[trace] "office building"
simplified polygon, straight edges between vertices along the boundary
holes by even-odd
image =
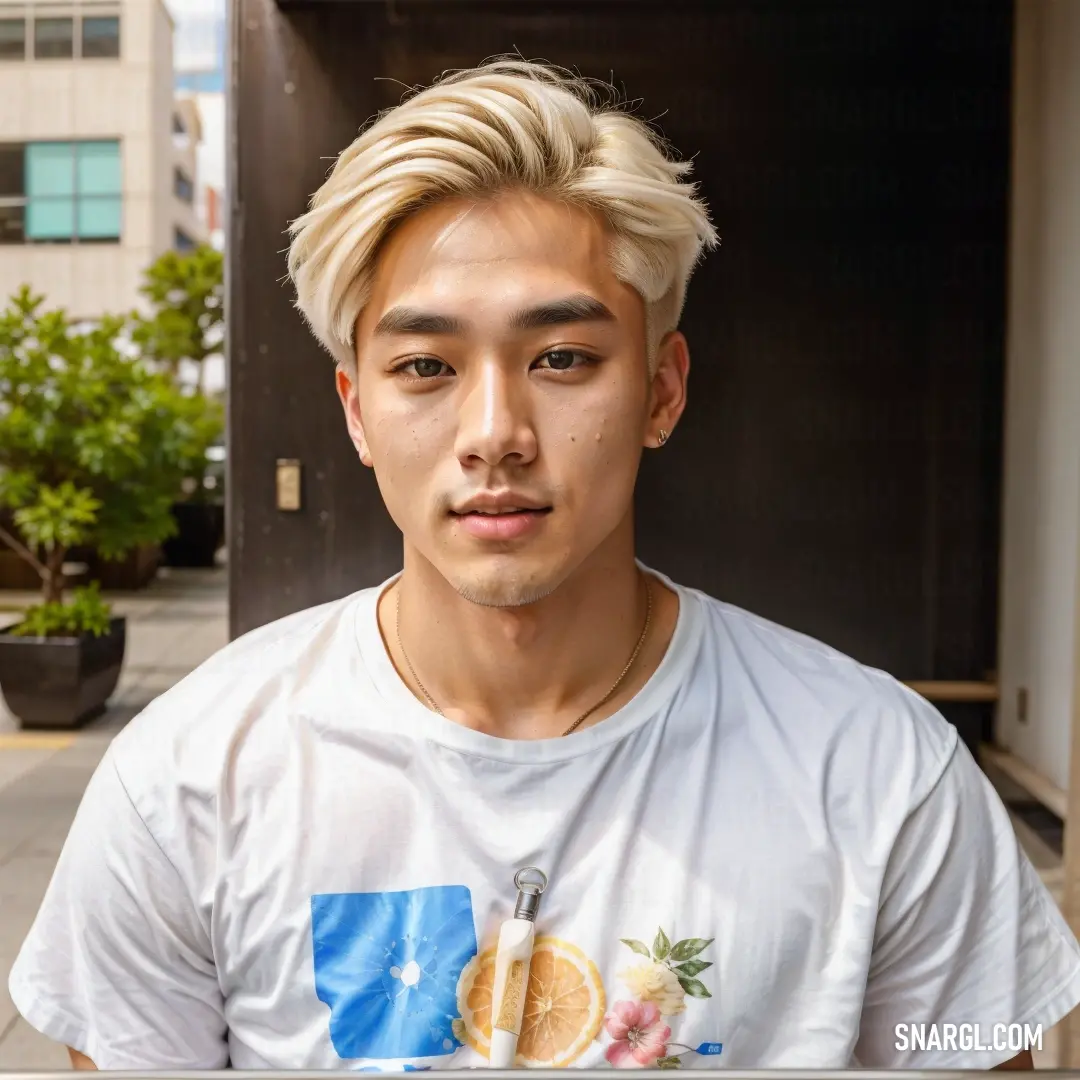
[[[0,3],[0,294],[7,297],[24,282],[80,318],[130,309],[138,303],[142,272],[162,251],[199,242],[205,235],[195,207],[197,184],[196,151],[202,128],[194,104],[175,101],[172,64],[173,22],[162,0],[81,1],[67,4]]]
[[[174,50],[174,86],[179,97],[192,99],[198,108],[203,136],[198,148],[198,166],[199,182],[196,194],[196,207],[210,243],[220,248],[224,245],[223,207],[226,170],[225,164],[226,126],[225,89],[226,0],[167,0],[175,25]]]

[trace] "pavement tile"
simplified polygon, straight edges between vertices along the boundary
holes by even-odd
[[[64,745],[49,749],[38,743],[21,743],[17,741],[21,733],[0,735],[0,774],[0,790],[43,763],[57,749],[63,749]]]
[[[44,1038],[27,1024],[21,1017],[17,1017],[5,1036],[0,1041],[0,1070],[47,1071],[66,1071],[71,1068],[66,1048]]]

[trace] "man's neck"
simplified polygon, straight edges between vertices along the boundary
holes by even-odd
[[[639,690],[663,657],[677,618],[678,598],[657,580],[641,573],[632,555],[620,559],[595,557],[544,599],[519,608],[484,607],[463,598],[426,560],[406,554],[405,570],[396,585],[383,596],[379,609],[379,627],[398,672],[417,697],[430,707],[428,694],[440,711],[455,723],[503,738],[528,739],[557,737],[607,694],[629,660],[642,634],[647,608],[646,583],[652,594],[652,614],[648,638],[615,694],[582,725],[587,726],[614,712]]]

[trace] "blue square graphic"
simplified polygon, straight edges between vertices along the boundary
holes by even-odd
[[[330,1008],[330,1038],[335,1051],[341,1059],[392,1059],[446,1055],[460,1046],[450,1026],[458,1014],[456,992],[461,969],[478,952],[470,890],[464,886],[438,886],[398,892],[319,894],[311,897],[315,985],[318,998]]]

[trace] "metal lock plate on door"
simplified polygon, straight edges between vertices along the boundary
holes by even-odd
[[[276,467],[276,506],[278,510],[294,512],[301,510],[301,462],[297,459],[278,459]]]

